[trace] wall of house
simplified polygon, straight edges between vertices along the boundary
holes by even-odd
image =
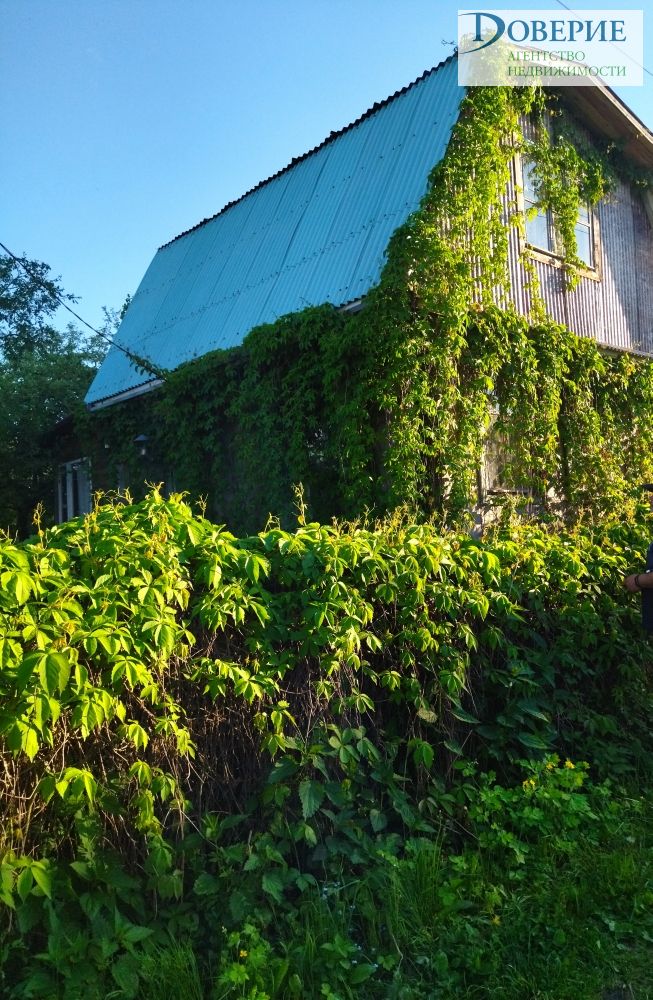
[[[533,261],[544,302],[551,318],[567,327],[578,335],[592,338],[609,348],[653,355],[653,231],[640,192],[630,183],[619,180],[612,194],[595,208],[597,258],[595,274],[582,277],[574,289],[568,289],[561,260],[537,253]],[[519,312],[528,316],[530,306],[528,286],[530,279],[520,261],[524,245],[524,237],[513,227],[510,237],[511,298]],[[522,183],[520,160],[518,156],[513,165],[508,200],[519,201]]]
[[[477,143],[460,141],[448,155],[453,180],[444,184],[442,171],[417,216],[391,243],[386,274],[361,311],[349,316],[327,306],[287,316],[251,332],[243,346],[209,354],[171,374],[162,389],[88,415],[85,433],[95,488],[131,487],[138,498],[146,483],[161,483],[207,497],[209,516],[239,532],[258,531],[270,512],[283,519],[294,517],[292,484],[303,483],[313,517],[353,516],[405,502],[432,513],[450,502],[454,513],[468,503],[481,452],[490,390],[512,451],[506,486],[532,488],[538,497],[553,486],[574,510],[608,510],[631,481],[653,478],[650,413],[653,396],[650,361],[633,364],[623,351],[653,356],[653,238],[650,219],[636,189],[623,181],[596,211],[598,239],[595,271],[570,290],[562,259],[538,251],[533,264],[552,323],[530,321],[529,283],[534,277],[523,266],[524,235],[509,226],[511,295],[522,317],[499,310],[468,308],[483,267],[498,286],[505,284],[500,218],[473,247],[476,270],[469,275],[469,179],[477,168],[502,179],[513,152],[514,114],[502,134],[498,129],[487,138],[479,167]],[[521,162],[514,160],[505,205],[519,201],[522,184]],[[495,186],[473,203],[474,218],[488,218],[495,204]],[[479,486],[483,492],[503,485],[499,456]],[[617,351],[597,352],[595,342]],[[497,150],[502,168],[495,174]],[[449,233],[455,253],[448,254]]]

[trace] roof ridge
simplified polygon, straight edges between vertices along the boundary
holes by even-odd
[[[352,122],[335,131],[331,132],[323,141],[302,154],[292,158],[288,164],[258,183],[238,197],[225,204],[219,211],[208,217],[164,243],[157,249],[162,250],[178,240],[207,224],[250,195],[283,174],[345,133],[359,125],[363,121],[396,99],[439,70],[458,56],[456,51],[435,66],[428,69],[415,79],[383,100],[375,103]]]

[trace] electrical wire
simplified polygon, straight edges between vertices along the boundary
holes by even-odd
[[[122,352],[126,357],[140,368],[159,379],[164,379],[166,372],[147,359],[133,353],[123,346],[119,344],[103,331],[96,328],[89,323],[65,302],[63,298],[39,275],[33,272],[24,259],[13,253],[7,246],[0,242],[0,248],[24,270],[32,280],[45,289],[65,309],[87,328],[106,341],[109,345]]]
[[[627,53],[627,58],[637,66],[643,70],[646,74],[653,77],[653,73],[647,67],[640,63]],[[561,0],[555,0],[559,5],[571,13],[577,14],[581,14],[584,12],[571,8]],[[623,54],[623,50],[613,43],[608,43],[619,52]]]

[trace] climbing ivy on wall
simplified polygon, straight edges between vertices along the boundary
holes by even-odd
[[[508,253],[510,230],[524,228],[523,214],[505,197],[513,159],[519,151],[533,161],[540,207],[553,211],[570,287],[579,279],[575,224],[580,204],[595,204],[612,189],[615,157],[589,143],[537,88],[477,88],[465,98],[444,159],[433,170],[422,205],[392,237],[382,278],[357,314],[344,314],[329,306],[307,309],[251,331],[241,347],[208,355],[169,374],[162,389],[133,402],[88,416],[86,429],[96,441],[96,465],[114,486],[116,464],[126,466],[133,481],[166,479],[173,468],[175,487],[206,495],[210,514],[237,530],[259,529],[270,511],[283,519],[292,511],[292,485],[301,482],[313,517],[378,513],[401,504],[455,520],[476,500],[476,481],[490,427],[506,444],[508,481],[542,499],[555,492],[569,518],[616,508],[631,477],[653,477],[653,382],[649,360],[603,354],[594,341],[578,337],[548,318],[526,250],[522,263],[529,278],[531,317],[520,316],[509,301]],[[136,460],[132,437],[144,433],[149,437],[147,462]],[[535,125],[525,140],[520,123],[526,114]]]

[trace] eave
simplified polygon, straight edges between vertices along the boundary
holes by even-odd
[[[591,86],[567,87],[558,90],[559,98],[591,132],[607,138],[619,144],[625,157],[638,167],[653,170],[653,134],[610,88],[599,84]]]

